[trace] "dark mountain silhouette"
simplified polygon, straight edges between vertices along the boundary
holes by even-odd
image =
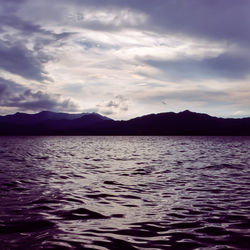
[[[80,118],[85,116],[89,116],[90,115],[89,113],[73,114],[63,113],[59,113],[48,111],[42,111],[42,112],[35,114],[16,113],[17,114],[2,116],[0,118],[0,122],[9,122],[17,124],[28,124],[26,125],[40,123],[49,120],[72,120]],[[92,114],[97,116],[98,117],[102,117],[98,114],[92,113]],[[103,119],[110,119],[108,118],[103,116]]]
[[[250,118],[232,119],[234,118],[219,118],[210,116],[206,114],[195,113],[187,110],[179,113],[172,112],[156,114],[151,114],[125,121],[115,121],[107,117],[94,113],[71,114],[63,113],[58,113],[47,111],[43,111],[36,114],[17,113],[13,115],[0,116],[0,134],[3,135],[250,135]]]
[[[72,134],[82,133],[84,128],[89,130],[91,126],[100,122],[112,120],[109,118],[96,113],[69,114],[65,113],[59,113],[48,111],[43,111],[37,114],[33,114],[17,113],[12,115],[0,116],[0,135],[40,135],[67,134]]]

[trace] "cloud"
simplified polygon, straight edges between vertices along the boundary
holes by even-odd
[[[121,29],[126,28],[136,28],[142,30],[154,31],[160,33],[171,33],[193,37],[201,38],[211,40],[220,40],[239,43],[249,46],[250,36],[249,30],[250,20],[249,11],[250,5],[250,1],[243,1],[239,2],[234,0],[213,0],[209,1],[191,0],[190,1],[182,0],[174,1],[176,0],[146,0],[140,1],[136,0],[125,0],[121,1],[113,0],[74,0],[70,1],[64,0],[53,0],[54,4],[58,7],[54,10],[62,13],[72,20],[73,24],[82,25],[91,29],[107,30],[109,27],[111,31],[115,26]],[[51,1],[45,1],[43,8],[49,5]]]
[[[4,15],[0,15],[0,22],[2,30],[6,32],[7,33],[11,30],[9,29],[15,30],[15,31],[18,35],[17,39],[21,39],[26,38],[32,36],[36,36],[36,35],[45,37],[49,40],[58,40],[66,38],[76,33],[69,31],[65,31],[57,33],[50,30],[44,28],[40,25],[23,19],[20,17],[14,15],[10,15],[2,14]]]
[[[65,111],[75,111],[78,109],[77,105],[70,100],[71,99],[66,99],[61,96],[57,94],[50,94],[40,91],[34,91],[12,81],[0,78],[0,107],[14,107],[19,110],[36,111],[42,110]]]
[[[43,67],[44,58],[40,58],[35,55],[33,51],[27,49],[25,45],[21,43],[17,43],[10,45],[1,39],[0,44],[0,68],[12,73],[19,75],[25,78],[40,81],[48,80],[48,77],[46,77],[46,73]]]
[[[111,30],[115,31],[116,30],[120,30],[124,28],[132,28],[137,27],[146,22],[147,16],[139,11],[135,11],[131,9],[127,8],[122,9],[104,8],[103,6],[97,9],[92,7],[88,8],[79,9],[73,12],[68,14],[68,24],[85,28],[93,30],[99,30],[106,31]]]
[[[121,95],[117,95],[111,100],[107,102],[102,103],[97,105],[98,111],[99,112],[102,114],[107,115],[114,115],[121,112],[125,112],[128,111],[128,99],[125,97]]]
[[[53,34],[52,33],[42,28],[40,27],[42,26],[35,24],[31,24],[33,23],[24,20],[16,16],[12,15],[1,15],[0,18],[1,27],[6,29],[6,31],[11,28],[16,30],[24,36],[29,36],[35,33],[47,35]]]
[[[219,78],[228,79],[243,79],[250,75],[250,55],[244,55],[241,53],[234,53],[226,52],[214,57],[198,59],[194,58],[184,58],[173,60],[151,59],[147,59],[143,62],[158,69],[163,72],[166,77],[172,80],[191,79],[199,80],[204,79],[221,79]]]
[[[192,102],[198,107],[221,105],[236,105],[238,110],[245,110],[246,104],[243,108],[238,105],[249,98],[248,80],[250,69],[250,30],[249,1],[221,0],[177,0],[125,0],[121,1],[113,0],[12,0],[8,1],[0,0],[0,76],[13,82],[24,83],[27,88],[9,83],[1,86],[0,91],[5,97],[5,103],[20,108],[48,108],[63,109],[70,105],[61,97],[50,94],[58,91],[78,101],[83,109],[89,109],[119,117],[143,114],[147,112],[158,112],[161,107],[167,108],[173,103],[186,109],[185,105]],[[244,99],[238,91],[236,96],[236,88],[244,89]],[[139,96],[146,89],[149,95],[143,99]],[[39,86],[43,86],[46,92],[40,92]],[[246,86],[238,85],[239,82],[245,82]],[[198,90],[194,88],[198,83],[200,87]],[[57,101],[60,106],[53,105]],[[216,91],[209,93],[210,89]],[[123,96],[129,96],[129,100]]]
[[[127,0],[120,1],[114,0],[106,0],[102,1],[98,0],[74,0],[70,1],[64,0],[55,0],[33,1],[22,2],[22,4],[16,5],[17,1],[2,1],[3,5],[5,9],[12,8],[18,8],[15,6],[22,6],[18,13],[32,22],[39,22],[50,23],[58,26],[62,25],[75,26],[87,28],[94,30],[108,30],[132,28],[141,30],[159,33],[159,34],[168,33],[211,40],[218,40],[244,44],[249,47],[250,35],[249,30],[250,20],[249,11],[250,5],[250,1],[241,1],[240,5],[236,0],[213,0],[209,1],[191,0],[190,1],[182,0],[177,1],[171,0],[145,0],[141,1]],[[13,4],[7,4],[4,2],[13,2]],[[53,8],[48,8],[53,2]],[[8,14],[13,12],[4,12]]]
[[[160,94],[156,92],[152,92],[150,96],[146,97],[146,101],[156,101],[161,102],[166,105],[168,104],[168,101],[173,100],[178,100],[188,102],[198,102],[206,104],[206,103],[210,103],[214,105],[216,105],[224,103],[231,103],[233,100],[230,96],[226,91],[206,90],[201,89],[197,88],[192,88],[194,89],[184,89],[167,91],[167,90],[163,91]]]
[[[130,8],[143,13],[148,17],[147,23],[143,24],[142,28],[162,32],[169,32],[182,35],[193,36],[200,38],[219,40],[226,40],[238,43],[243,43],[249,47],[250,35],[249,29],[250,21],[249,11],[250,7],[250,1],[241,1],[240,5],[236,0],[214,0],[208,1],[192,0],[188,1],[184,0],[157,0],[153,1],[149,0],[139,1],[128,0],[122,1],[109,0],[105,2],[108,7],[109,5],[119,8]],[[94,0],[93,3],[99,6],[104,3],[102,1]],[[81,1],[84,3],[90,1]]]
[[[145,110],[151,110],[154,112],[155,108],[161,109],[163,113],[165,110],[172,111],[178,111],[186,109],[196,110],[198,112],[206,112],[214,115],[225,116],[229,116],[238,111],[239,110],[249,110],[250,101],[249,97],[250,93],[250,88],[241,83],[239,86],[218,89],[207,86],[205,89],[203,86],[188,86],[172,89],[165,87],[158,88],[154,89],[148,89],[137,93],[136,99],[145,107]]]
[[[68,111],[76,111],[77,107],[74,103],[69,100],[71,99],[61,100],[61,95],[53,95],[45,93],[41,91],[39,91],[35,92],[28,89],[24,92],[17,95],[12,96],[5,105],[11,107],[17,107],[24,110],[39,110]]]
[[[0,0],[0,12],[1,14],[6,13],[16,13],[16,12],[20,7],[22,5],[27,1],[25,0],[9,0],[11,1]]]
[[[11,14],[7,14],[7,9],[12,8],[12,3],[14,6],[15,2],[14,0],[11,4],[3,4],[2,9],[3,14],[0,17],[0,28],[1,32],[0,37],[0,69],[23,77],[27,79],[34,80],[42,82],[46,80],[52,80],[48,75],[48,73],[45,69],[45,65],[56,57],[49,51],[53,48],[57,48],[63,45],[65,40],[76,33],[68,31],[57,32],[53,30],[51,31],[39,24],[26,20],[25,17],[14,15],[11,11]],[[21,9],[21,5],[18,5],[14,8],[17,12],[17,6]]]

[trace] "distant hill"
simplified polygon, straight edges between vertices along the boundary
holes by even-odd
[[[179,113],[172,112],[156,114],[151,114],[125,121],[115,121],[109,118],[96,113],[69,114],[65,113],[58,113],[47,111],[43,111],[36,114],[17,113],[12,115],[0,116],[0,135],[250,135],[250,118],[243,118],[239,119],[229,118],[221,118],[213,117],[206,114],[195,113],[187,110]]]
[[[1,116],[0,118],[0,122],[8,122],[16,124],[28,124],[26,125],[40,123],[49,120],[72,120],[80,118],[91,115],[99,117],[103,119],[109,119],[109,118],[93,113],[92,114],[88,113],[74,114],[63,113],[59,113],[48,111],[42,111],[42,112],[35,114],[18,113],[11,115]]]

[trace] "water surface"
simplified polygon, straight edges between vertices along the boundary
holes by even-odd
[[[196,249],[250,249],[250,137],[244,137],[98,137],[78,136],[74,137],[0,137],[0,249],[24,248],[35,249]]]

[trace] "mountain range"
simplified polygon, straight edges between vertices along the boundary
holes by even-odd
[[[116,121],[96,113],[84,113],[78,114],[58,113],[49,111],[45,111],[35,114],[17,113],[12,115],[0,116],[0,135],[250,135],[250,118],[223,118],[213,117],[206,114],[196,113],[187,110],[179,113],[172,112],[146,115],[125,121]]]

